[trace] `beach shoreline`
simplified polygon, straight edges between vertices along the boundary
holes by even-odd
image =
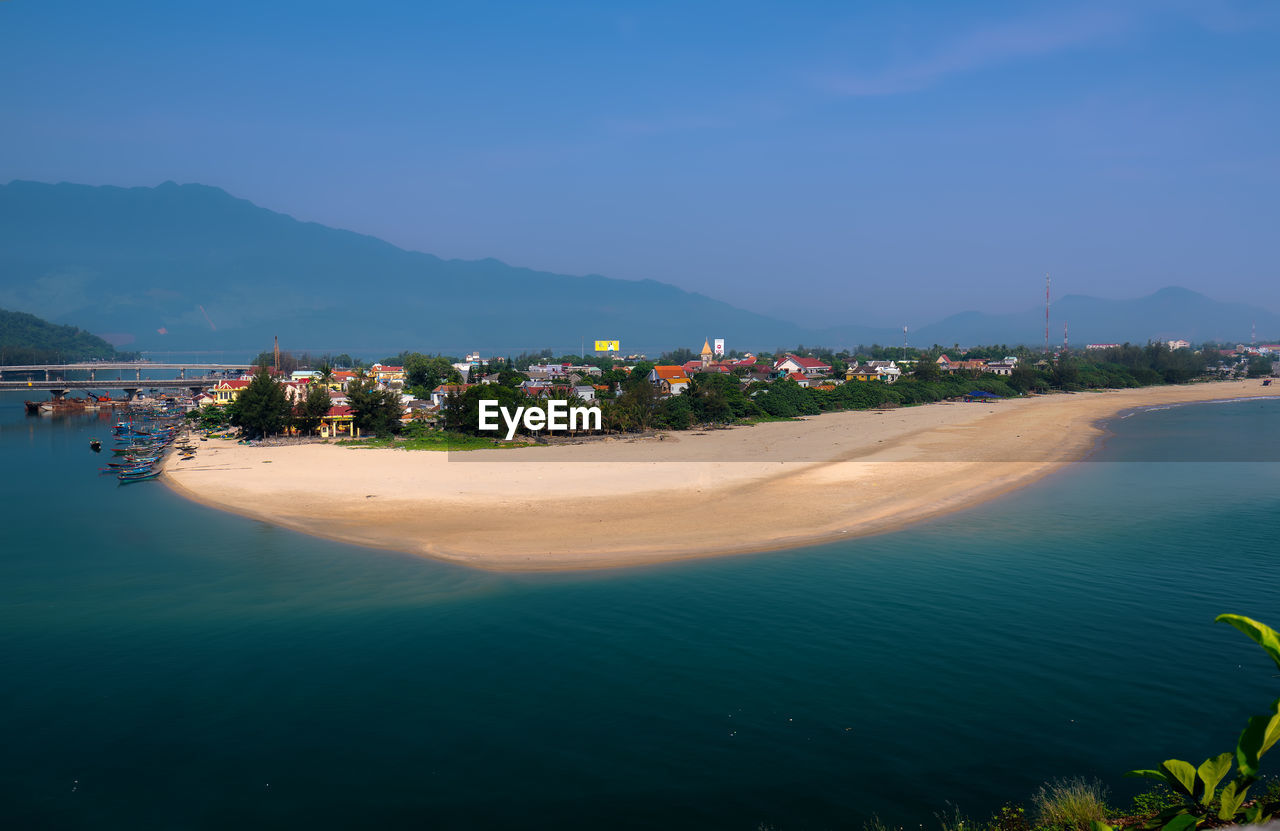
[[[210,440],[191,463],[168,459],[162,482],[191,501],[317,536],[492,570],[527,571],[630,567],[696,558],[795,548],[890,531],[995,499],[1088,456],[1106,436],[1104,423],[1126,412],[1150,407],[1275,396],[1280,390],[1249,380],[1048,395],[990,403],[940,403],[898,409],[848,411],[729,429],[541,447],[453,452],[356,449],[327,444],[260,447]]]

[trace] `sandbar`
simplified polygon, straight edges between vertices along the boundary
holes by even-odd
[[[194,461],[167,460],[161,479],[180,494],[203,504],[318,536],[495,570],[555,570],[635,566],[692,558],[792,548],[885,531],[975,505],[1025,485],[1087,455],[1105,434],[1105,420],[1132,408],[1280,394],[1280,389],[1249,380],[1036,396],[993,403],[942,403],[885,410],[850,411],[725,429],[599,439],[578,444],[453,452],[353,448],[321,443],[284,446],[251,446],[213,439],[201,443]]]

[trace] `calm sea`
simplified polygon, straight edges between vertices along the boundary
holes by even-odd
[[[0,827],[94,829],[281,828],[858,828],[874,813],[890,823],[929,827],[950,802],[976,818],[1058,776],[1098,776],[1121,798],[1134,790],[1122,772],[1176,755],[1195,761],[1230,748],[1246,717],[1280,694],[1276,670],[1251,642],[1212,617],[1231,610],[1280,625],[1280,400],[1189,406],[1125,417],[1097,456],[1007,498],[901,532],[802,550],[601,573],[498,575],[315,539],[185,502],[154,482],[122,486],[98,473],[88,439],[108,436],[106,419],[26,417],[18,395],[0,396],[0,540]]]

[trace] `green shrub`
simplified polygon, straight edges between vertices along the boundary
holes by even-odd
[[[948,803],[948,810],[935,815],[938,821],[940,831],[977,831],[978,826],[961,813],[957,805]]]
[[[1173,791],[1180,798],[1147,821],[1146,828],[1161,828],[1165,831],[1190,831],[1203,825],[1265,823],[1280,807],[1280,803],[1268,802],[1266,793],[1250,801],[1248,790],[1261,780],[1260,758],[1280,740],[1280,699],[1275,699],[1264,714],[1251,717],[1239,737],[1234,753],[1228,751],[1207,759],[1199,767],[1178,759],[1167,759],[1156,769],[1135,770],[1125,774],[1155,781]],[[1240,615],[1222,614],[1214,621],[1228,623],[1254,640],[1280,668],[1280,633],[1257,621]],[[1095,821],[1092,831],[1113,831],[1105,822]],[[1231,772],[1234,762],[1237,775],[1219,791],[1219,786]]]
[[[1132,812],[1136,815],[1142,817],[1152,817],[1169,808],[1181,804],[1182,799],[1166,786],[1160,785],[1148,791],[1136,795],[1133,800]]]
[[[1108,811],[1106,803],[1107,789],[1098,779],[1088,780],[1081,777],[1074,778],[1055,780],[1042,786],[1033,797],[1033,802],[1037,824],[1042,827],[1068,829],[1084,829],[1089,827],[1091,822],[1103,822]]]
[[[985,831],[1032,831],[1032,825],[1023,806],[1009,803],[1003,806],[987,821]]]

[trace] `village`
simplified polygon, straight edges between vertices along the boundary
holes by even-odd
[[[361,437],[356,409],[346,394],[356,382],[399,399],[401,425],[440,425],[447,402],[475,388],[498,384],[515,388],[526,400],[568,399],[591,407],[622,395],[624,382],[642,371],[657,401],[689,392],[698,376],[726,376],[734,379],[739,387],[757,394],[780,382],[820,392],[831,392],[846,384],[895,385],[905,376],[1009,379],[1022,362],[1043,371],[1052,367],[1052,361],[1044,357],[1007,355],[996,358],[965,357],[953,359],[945,352],[935,357],[912,350],[913,358],[841,361],[788,352],[770,356],[747,353],[731,356],[725,351],[723,339],[705,339],[695,357],[682,363],[650,363],[642,353],[617,358],[618,341],[599,341],[596,346],[609,348],[579,362],[542,359],[512,366],[509,359],[485,358],[477,351],[449,364],[449,377],[429,388],[413,384],[405,365],[374,363],[366,367],[281,370],[278,350],[268,373],[280,384],[290,405],[299,408],[317,384],[329,391],[329,409],[319,417],[315,433],[324,439]],[[1221,377],[1242,375],[1251,358],[1280,356],[1280,343],[1201,350],[1214,373]],[[219,381],[192,401],[196,408],[224,408],[234,403],[253,381],[249,373]],[[1103,356],[1127,346],[1116,343],[1086,344],[1085,356]],[[1171,353],[1191,348],[1187,340],[1170,340],[1157,345]],[[917,372],[921,360],[936,366],[936,373]],[[974,395],[991,399],[1000,395],[975,389]]]

